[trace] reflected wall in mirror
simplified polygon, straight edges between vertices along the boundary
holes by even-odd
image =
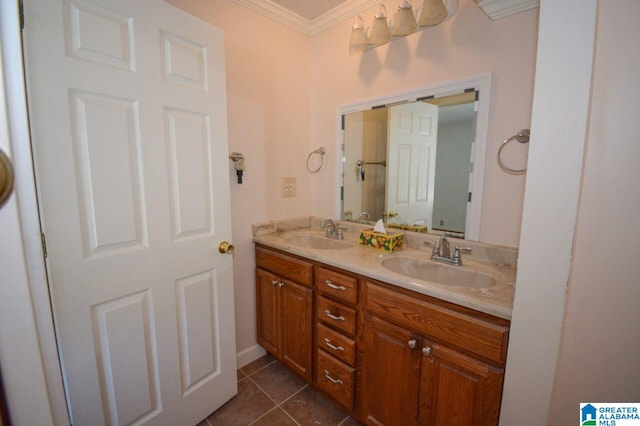
[[[485,74],[461,80],[341,108],[343,166],[342,219],[365,222],[374,222],[381,218],[390,226],[397,226],[420,232],[446,233],[477,241],[479,234],[489,102],[491,75]]]

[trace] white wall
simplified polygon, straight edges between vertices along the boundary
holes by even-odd
[[[637,80],[640,75],[640,51],[637,47],[640,36],[640,3],[636,0],[599,0],[596,48],[591,105],[584,170],[564,322],[548,424],[563,425],[575,423],[580,402],[638,402],[640,397],[640,334],[637,329],[640,318],[640,264],[638,260],[640,245],[640,168],[640,123],[638,119],[640,92]]]
[[[480,240],[516,246],[519,239],[525,176],[509,175],[500,170],[495,159],[498,148],[502,141],[522,128],[528,128],[530,124],[534,77],[538,10],[535,9],[492,22],[472,0],[461,0],[456,15],[442,24],[396,40],[361,54],[349,54],[348,44],[352,20],[344,21],[311,39],[311,146],[325,145],[328,149],[327,158],[335,158],[336,117],[339,106],[487,72],[493,72],[492,101],[488,135],[487,162]],[[333,216],[336,209],[336,178],[335,164],[328,164],[325,172],[310,177],[312,210],[316,215]],[[372,22],[378,6],[362,13],[365,22]],[[398,3],[385,3],[391,14]]]

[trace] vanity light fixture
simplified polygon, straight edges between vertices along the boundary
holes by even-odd
[[[366,33],[364,27],[364,22],[361,16],[357,16],[356,22],[352,28],[351,34],[350,45],[350,53],[359,52],[363,52],[367,50],[368,44]]]
[[[389,26],[387,21],[387,17],[386,8],[382,3],[379,8],[379,12],[375,17],[371,28],[369,36],[368,41],[369,46],[375,46],[383,44],[389,41],[390,37],[390,33]]]
[[[423,4],[414,13],[411,0],[403,0],[389,24],[387,20],[387,12],[384,4],[380,5],[378,14],[375,15],[371,28],[367,35],[362,17],[358,15],[351,32],[350,52],[363,52],[370,48],[384,44],[394,37],[406,36],[430,26],[436,26],[453,15],[457,9],[459,0],[424,0]]]
[[[417,25],[410,0],[404,0],[402,4],[399,6],[398,10],[392,20],[391,27],[391,36],[406,36],[416,31]]]
[[[427,26],[432,26],[436,25],[440,23],[446,18],[448,13],[443,0],[425,0],[420,13],[418,20],[418,24],[420,27]]]

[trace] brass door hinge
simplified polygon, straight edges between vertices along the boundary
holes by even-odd
[[[46,259],[48,256],[46,240],[46,237],[44,233],[41,233],[41,240],[43,253],[43,257]]]

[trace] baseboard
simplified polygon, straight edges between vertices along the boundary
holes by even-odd
[[[236,354],[237,364],[237,368],[241,368],[250,363],[263,356],[267,352],[261,346],[257,344],[253,346],[240,352]]]

